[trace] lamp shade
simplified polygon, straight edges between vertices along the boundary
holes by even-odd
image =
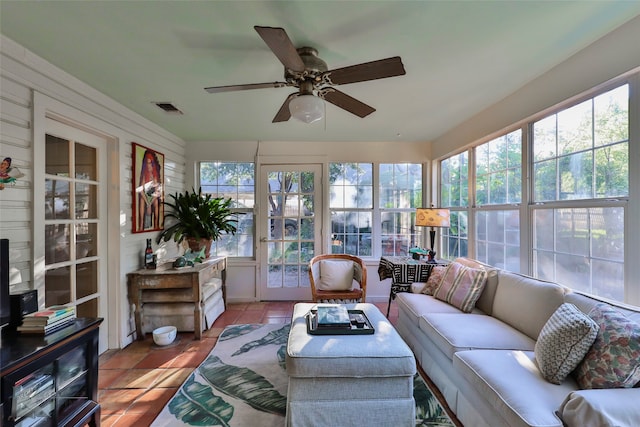
[[[416,211],[416,219],[415,226],[434,227],[450,227],[450,213],[449,209],[435,208],[417,208]]]
[[[317,121],[323,118],[324,114],[324,101],[319,97],[309,94],[303,94],[305,95],[300,95],[292,99],[289,103],[289,109],[292,117],[309,124]]]

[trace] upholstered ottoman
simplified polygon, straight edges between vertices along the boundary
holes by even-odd
[[[415,426],[415,404],[413,396],[413,378],[416,372],[416,363],[412,352],[385,317],[374,305],[366,303],[348,304],[349,308],[363,310],[375,329],[375,333],[371,335],[311,335],[307,333],[305,316],[316,304],[300,303],[295,305],[287,347],[286,367],[289,378],[287,400],[287,426],[395,426]]]

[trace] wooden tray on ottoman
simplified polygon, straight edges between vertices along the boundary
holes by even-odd
[[[306,314],[307,331],[309,334],[316,335],[367,335],[374,334],[375,330],[373,326],[367,317],[363,310],[348,310],[349,316],[351,322],[349,326],[339,326],[335,327],[327,326],[318,326],[317,321],[317,310],[313,309]]]

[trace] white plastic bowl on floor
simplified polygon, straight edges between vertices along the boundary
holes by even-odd
[[[153,330],[152,335],[153,333],[153,339],[156,344],[160,346],[165,346],[171,344],[175,340],[177,332],[177,328],[174,326],[164,326]]]

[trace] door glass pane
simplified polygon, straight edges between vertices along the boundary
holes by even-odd
[[[45,265],[53,264],[70,260],[70,228],[69,224],[56,224],[54,225],[45,225]]]
[[[68,177],[70,176],[69,151],[69,141],[67,140],[50,135],[46,135],[45,144],[45,173],[53,175]]]
[[[70,213],[69,209],[70,203],[69,182],[67,181],[54,179],[45,179],[45,219],[70,219]]]
[[[78,179],[93,180],[97,180],[96,153],[96,149],[76,142],[75,147],[75,177]]]
[[[48,307],[52,305],[65,304],[71,302],[71,274],[71,270],[69,266],[47,270],[45,274],[45,285],[46,289],[45,296],[45,305]]]
[[[97,219],[97,186],[92,184],[76,183],[75,188],[76,193],[75,198],[75,211],[76,219]]]
[[[97,261],[91,261],[91,262],[79,264],[76,267],[76,299],[79,299],[97,292],[98,286],[97,265]]]
[[[95,317],[98,312],[98,298],[94,298],[76,306],[77,317]]]
[[[98,256],[97,249],[97,223],[80,223],[76,225],[76,258],[81,259],[81,258]]]

